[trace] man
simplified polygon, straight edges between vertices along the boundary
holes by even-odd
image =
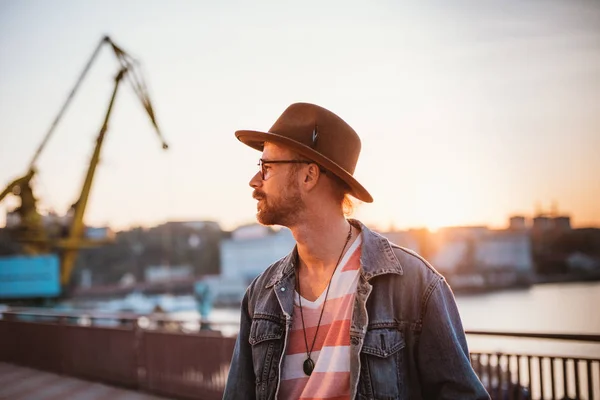
[[[418,255],[391,243],[356,220],[346,220],[344,210],[349,195],[368,203],[373,200],[370,194],[353,176],[361,146],[359,137],[351,127],[334,113],[313,104],[300,103],[289,106],[268,132],[236,131],[237,139],[262,153],[259,172],[249,181],[257,204],[257,220],[264,225],[281,225],[290,229],[297,244],[289,255],[270,266],[249,286],[242,302],[241,323],[223,399],[489,399],[488,395],[471,366],[465,336],[453,295],[443,277]],[[391,185],[399,181],[388,178]]]

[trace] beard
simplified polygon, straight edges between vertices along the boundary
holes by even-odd
[[[304,208],[304,203],[301,197],[298,182],[292,181],[288,186],[283,189],[276,195],[267,195],[263,192],[257,189],[253,192],[253,197],[258,200],[258,210],[256,215],[258,222],[264,225],[279,225],[289,227],[293,225],[298,221],[300,214]]]

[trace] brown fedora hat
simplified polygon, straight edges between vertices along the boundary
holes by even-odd
[[[369,193],[353,176],[361,148],[361,141],[356,132],[343,120],[331,111],[317,105],[306,103],[296,103],[289,106],[277,120],[268,132],[241,130],[235,132],[236,137],[245,144],[262,152],[265,141],[283,145],[318,164],[325,169],[335,174],[349,186],[351,195],[360,200],[371,203],[373,199]]]

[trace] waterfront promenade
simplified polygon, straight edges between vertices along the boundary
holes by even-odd
[[[80,400],[161,400],[166,398],[135,391],[118,388],[108,385],[42,371],[6,363],[0,361],[0,399],[29,400],[57,400],[61,399]]]

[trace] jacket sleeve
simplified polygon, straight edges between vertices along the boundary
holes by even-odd
[[[249,341],[249,335],[251,324],[251,320],[248,309],[248,289],[242,301],[241,312],[240,329],[234,349],[227,381],[223,397],[224,400],[249,399],[255,399],[255,378],[252,355],[252,350]]]
[[[426,302],[423,314],[421,335],[417,347],[417,362],[424,399],[490,399],[489,395],[474,371],[470,362],[469,352],[462,324],[453,293],[444,279],[440,277]]]

